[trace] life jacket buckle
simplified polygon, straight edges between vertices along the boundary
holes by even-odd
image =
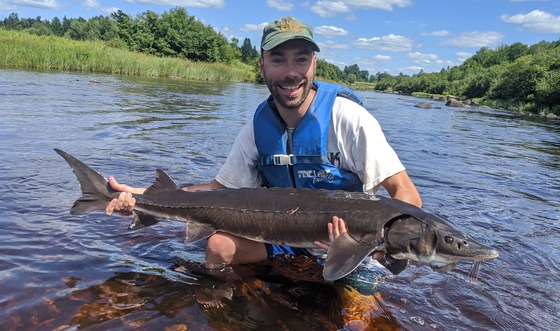
[[[288,155],[282,154],[275,154],[277,155],[273,155],[273,161],[274,165],[293,165],[293,156],[292,154]]]

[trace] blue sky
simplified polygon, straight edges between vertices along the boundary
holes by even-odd
[[[185,7],[189,13],[219,31],[227,37],[248,38],[258,47],[263,27],[266,23],[285,16],[293,16],[313,26],[316,40],[321,48],[319,57],[340,67],[355,64],[373,74],[379,71],[385,71],[394,75],[399,73],[416,74],[421,68],[425,72],[439,71],[443,67],[459,65],[481,47],[494,48],[501,45],[519,42],[530,45],[542,41],[554,41],[560,39],[560,1],[556,0],[334,0],[308,1],[284,0],[129,0],[115,1],[90,0],[0,0],[0,19],[4,19],[13,11],[23,18],[42,16],[43,20],[55,17],[86,18],[101,15],[106,16],[119,8],[132,17],[149,10],[161,13],[177,6]]]

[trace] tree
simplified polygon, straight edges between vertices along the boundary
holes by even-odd
[[[560,108],[560,70],[548,72],[537,84],[535,91],[535,101],[539,104],[550,109]]]
[[[470,99],[475,98],[479,98],[485,96],[489,90],[492,82],[492,79],[490,73],[490,69],[482,70],[476,74],[468,75],[464,80],[463,89],[460,94]]]
[[[87,21],[80,17],[77,19],[72,19],[68,20],[68,28],[66,31],[65,36],[69,37],[70,39],[79,40],[88,40],[88,34]]]
[[[509,62],[513,62],[519,58],[528,54],[529,50],[528,46],[519,42],[516,42],[508,47],[507,50],[508,60]]]
[[[392,90],[397,91],[403,94],[409,95],[413,93],[413,92],[417,92],[414,86],[414,78],[403,74],[402,73],[397,77],[397,81],[394,85]]]
[[[367,70],[360,70],[359,73],[358,77],[358,81],[365,82],[369,81],[369,71]]]
[[[52,20],[51,23],[51,28],[55,36],[59,36],[60,37],[64,35],[64,28],[61,21],[60,21],[58,17],[55,16]]]
[[[11,13],[6,20],[5,18],[4,21],[4,25],[6,28],[7,29],[11,30],[15,30],[19,29],[20,24],[20,20],[18,14],[16,13]]]
[[[257,52],[256,47],[252,46],[251,41],[249,38],[245,38],[241,47],[241,58],[242,62],[246,63],[250,63],[251,62],[259,57],[259,53]]]
[[[491,98],[520,101],[531,101],[534,97],[536,90],[537,83],[544,75],[546,69],[541,66],[535,64],[530,56],[525,56],[518,59],[514,62],[506,66],[505,70],[502,72],[492,84],[491,93]]]
[[[345,66],[344,70],[343,71],[347,78],[351,75],[354,75],[354,78],[357,79],[360,75],[360,70],[358,65],[356,64],[354,64],[350,66]]]
[[[345,77],[345,75],[339,67],[326,61],[322,59],[318,59],[316,67],[316,75],[323,78],[328,80],[339,81],[343,80]]]

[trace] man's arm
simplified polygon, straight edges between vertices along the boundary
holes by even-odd
[[[381,184],[387,191],[391,197],[409,203],[418,207],[422,207],[422,201],[420,196],[415,186],[409,177],[406,171],[402,171],[398,173],[385,179]]]

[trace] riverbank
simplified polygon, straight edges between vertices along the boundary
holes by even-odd
[[[22,32],[14,31],[0,30],[0,66],[7,68],[26,68],[30,69],[92,72],[112,74],[181,78],[191,80],[225,81],[234,82],[254,82],[255,78],[254,68],[241,62],[231,64],[219,63],[201,63],[184,59],[156,57],[124,50],[110,46],[104,42],[77,41],[61,37],[47,36],[38,36]]]

